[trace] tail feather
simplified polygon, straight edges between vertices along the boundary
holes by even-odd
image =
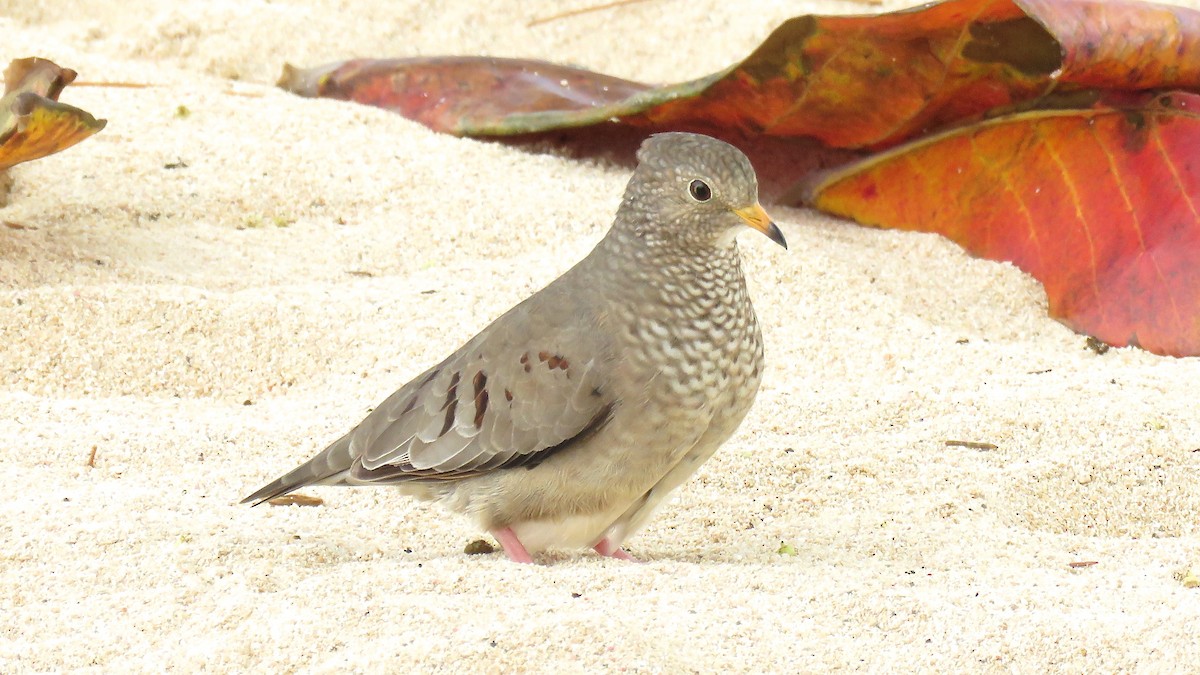
[[[273,481],[265,485],[241,501],[242,504],[251,503],[256,506],[264,502],[306,486],[316,484],[336,484],[341,482],[335,479],[341,474],[346,474],[354,462],[350,450],[350,434],[347,434],[306,462]]]

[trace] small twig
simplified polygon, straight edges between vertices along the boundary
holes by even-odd
[[[1078,561],[1076,562],[1070,562],[1068,566],[1074,569],[1089,567],[1098,564],[1098,561]]]
[[[957,440],[946,440],[944,442],[945,446],[952,447],[960,447],[979,450],[994,450],[998,448],[998,446],[994,444],[986,442],[981,442]]]
[[[93,445],[90,452],[89,457],[85,465],[90,468],[95,468],[95,461],[98,449],[97,445]]]
[[[617,0],[615,1],[574,10],[569,10],[552,15],[532,20],[527,25],[527,27],[532,27],[560,19],[568,18],[580,15],[645,1],[646,0]]]
[[[116,82],[86,81],[74,81],[71,86],[74,87],[91,87],[114,88],[129,88],[134,89],[151,88],[159,85],[148,83]]]

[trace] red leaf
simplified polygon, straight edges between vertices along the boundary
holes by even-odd
[[[746,59],[724,71],[693,81],[656,88],[583,70],[536,61],[473,57],[349,61],[304,71],[287,66],[279,85],[300,94],[353,100],[393,110],[441,131],[461,135],[504,136],[617,122],[640,128],[688,129],[721,135],[811,137],[835,148],[883,147],[1001,107],[1032,104],[1042,96],[1088,88],[1135,89],[1200,85],[1200,14],[1192,10],[1117,0],[954,0],[878,16],[801,16],[785,22]]]
[[[1052,314],[1073,328],[1118,346],[1135,344],[1155,353],[1183,356],[1200,354],[1200,117],[1200,95],[1177,92],[1118,107],[1022,113],[964,127],[902,146],[813,180],[807,198],[817,207],[869,225],[943,233],[975,255],[1012,262],[1044,283]]]
[[[611,101],[624,99],[647,89],[645,85],[570,67],[542,61],[483,57],[436,57],[430,58],[378,60],[353,60],[311,69],[298,69],[287,64],[277,86],[304,96],[350,100],[394,111],[438,131],[468,135],[510,115],[515,108],[525,111],[530,118],[540,111],[557,111],[559,117],[573,112],[590,111]],[[531,123],[526,130],[510,125],[510,134],[537,130]]]

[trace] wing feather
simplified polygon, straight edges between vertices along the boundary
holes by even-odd
[[[460,478],[499,468],[539,463],[547,453],[562,449],[571,441],[600,427],[616,403],[601,372],[610,372],[606,346],[591,327],[557,331],[532,317],[511,316],[511,312],[450,357],[382,402],[351,434],[350,448],[357,458],[349,473],[356,482],[379,482]]]

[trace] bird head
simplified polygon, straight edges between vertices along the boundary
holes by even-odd
[[[696,134],[672,132],[653,135],[643,143],[637,154],[639,164],[627,187],[622,208],[636,212],[642,217],[627,219],[636,224],[635,236],[654,242],[688,246],[729,246],[742,226],[750,226],[786,249],[784,236],[759,203],[756,174],[747,157],[734,146],[711,137]]]

